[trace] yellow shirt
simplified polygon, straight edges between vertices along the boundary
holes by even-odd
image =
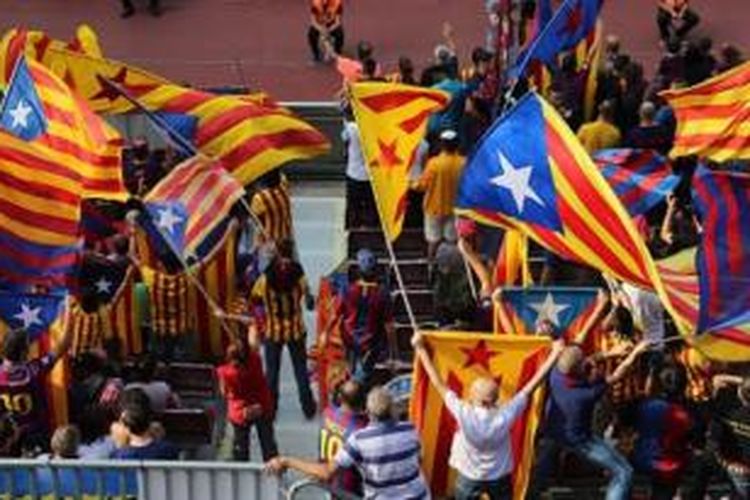
[[[621,134],[617,127],[600,119],[593,122],[587,123],[580,127],[577,135],[584,147],[590,154],[602,149],[613,148],[619,145],[621,138]]]
[[[425,215],[435,217],[451,215],[453,211],[455,199],[461,174],[465,163],[465,158],[458,154],[451,154],[443,152],[428,161],[424,171],[418,182],[419,188],[425,191],[424,203],[423,207]]]

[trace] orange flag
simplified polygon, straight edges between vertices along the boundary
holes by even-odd
[[[409,170],[413,163],[419,145],[425,136],[428,119],[432,113],[444,107],[449,102],[449,95],[445,92],[401,84],[381,82],[364,82],[351,85],[351,102],[359,130],[364,157],[369,170],[373,189],[384,231],[391,242],[400,235],[406,210]]]
[[[430,355],[441,378],[462,399],[467,397],[472,382],[479,377],[491,377],[499,382],[501,389],[501,403],[510,399],[536,372],[546,358],[551,339],[544,337],[483,334],[460,332],[431,332],[424,335]],[[410,416],[421,436],[423,459],[423,469],[429,482],[433,495],[440,497],[450,495],[457,475],[448,465],[453,436],[456,430],[455,420],[445,407],[442,398],[430,383],[421,365],[417,363],[413,377]],[[534,451],[534,436],[539,424],[543,400],[543,390],[539,389],[534,394],[526,410],[511,429],[510,440],[514,463],[513,482],[514,498],[523,500],[529,479]]]

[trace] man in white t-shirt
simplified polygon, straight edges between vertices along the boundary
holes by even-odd
[[[548,357],[538,371],[512,399],[502,405],[498,404],[499,388],[496,381],[490,378],[478,378],[472,382],[469,401],[462,401],[440,378],[425,348],[421,334],[416,333],[413,340],[415,351],[430,380],[445,402],[446,406],[456,420],[458,429],[453,438],[449,463],[458,473],[454,495],[457,500],[479,498],[483,494],[494,499],[513,499],[511,476],[514,466],[510,443],[510,428],[523,413],[532,394],[545,378],[556,362],[564,347],[564,340],[555,341]]]
[[[344,112],[345,117],[341,136],[346,146],[346,175],[347,179],[346,190],[346,228],[377,227],[378,221],[368,172],[362,150],[358,127],[348,107]]]

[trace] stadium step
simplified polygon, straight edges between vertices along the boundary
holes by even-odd
[[[379,257],[388,257],[387,248],[383,233],[380,229],[355,229],[348,232],[348,249],[349,257],[354,259],[359,249],[364,248],[368,248]],[[394,243],[394,251],[399,259],[406,259],[421,258],[426,255],[426,244],[422,231],[417,229],[404,229],[401,235]]]

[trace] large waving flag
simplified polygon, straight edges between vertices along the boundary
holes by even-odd
[[[183,257],[192,256],[200,258],[206,255],[211,249],[204,248],[203,244],[214,229],[225,221],[233,205],[243,197],[244,191],[243,187],[217,163],[202,157],[193,157],[177,166],[150,191],[144,199],[145,206],[163,236],[169,238],[172,248],[182,253]]]
[[[65,297],[61,295],[47,294],[21,293],[12,291],[0,290],[0,319],[11,328],[22,328],[27,332],[32,342],[38,340],[42,334],[46,334],[52,324],[60,315]]]
[[[674,146],[670,154],[672,158],[695,155],[720,162],[736,159],[750,159],[750,131],[747,124],[750,120],[750,61],[735,68],[689,88],[678,90],[670,90],[660,93],[673,109],[677,120]]]
[[[523,75],[528,65],[535,62],[548,65],[553,63],[560,53],[574,48],[594,30],[604,0],[565,0],[557,9],[552,17],[530,44],[527,50],[518,57],[518,62],[511,71],[511,75],[518,76]]]
[[[507,401],[533,376],[545,359],[550,342],[548,338],[524,336],[498,335],[456,332],[425,332],[425,341],[439,375],[460,398],[468,398],[471,384],[477,377],[490,377],[498,381],[501,389],[501,401]],[[457,474],[448,465],[453,436],[456,430],[456,422],[445,407],[439,394],[431,385],[421,364],[417,364],[413,375],[410,416],[421,436],[423,461],[422,466],[430,485],[433,495],[440,497],[450,495]],[[527,409],[511,429],[510,440],[514,464],[513,479],[514,498],[521,500],[524,496],[530,475],[534,452],[534,437],[539,424],[544,392],[540,389],[532,397]]]
[[[407,206],[408,175],[420,143],[424,138],[428,120],[431,114],[443,108],[449,102],[449,95],[444,92],[395,83],[365,82],[353,84],[350,89],[352,106],[359,129],[363,153],[370,174],[372,186],[385,234],[392,242],[400,235]]]
[[[627,209],[631,216],[643,215],[667,197],[675,188],[681,179],[672,173],[669,163],[665,158],[651,150],[610,149],[596,152],[593,156],[594,161],[615,192]]]
[[[579,261],[623,280],[648,288],[661,288],[650,254],[626,211],[604,178],[563,120],[551,106],[534,93],[529,93],[494,125],[477,148],[464,170],[457,200],[457,211],[482,222],[521,230],[539,243],[566,259]]]
[[[524,335],[533,335],[537,330],[538,324],[543,320],[551,323],[556,334],[565,338],[569,341],[580,341],[579,334],[596,309],[598,289],[592,288],[549,287],[535,287],[531,288],[503,288],[499,302],[494,304],[497,309],[498,329],[501,333]]]
[[[701,218],[703,230],[697,261],[700,279],[700,314],[697,327],[700,332],[750,323],[750,175],[730,172],[716,172],[700,166],[695,175],[693,184],[694,200],[697,211]]]
[[[507,230],[503,236],[502,243],[498,252],[494,271],[493,284],[495,287],[502,286],[529,286],[533,282],[529,265],[528,254],[528,237],[520,231],[512,230]]]
[[[73,93],[65,83],[38,62],[21,57],[17,63],[0,110],[0,127],[25,141],[32,141],[50,158],[69,166],[81,178],[85,196],[118,199],[123,199],[127,197],[122,178],[121,157],[121,139],[118,133],[102,119],[93,113],[86,103]]]
[[[28,143],[0,130],[0,279],[20,285],[35,284],[58,287],[67,285],[76,268],[78,252],[81,246],[79,233],[81,180],[77,173],[67,165],[50,158],[33,143]]]

